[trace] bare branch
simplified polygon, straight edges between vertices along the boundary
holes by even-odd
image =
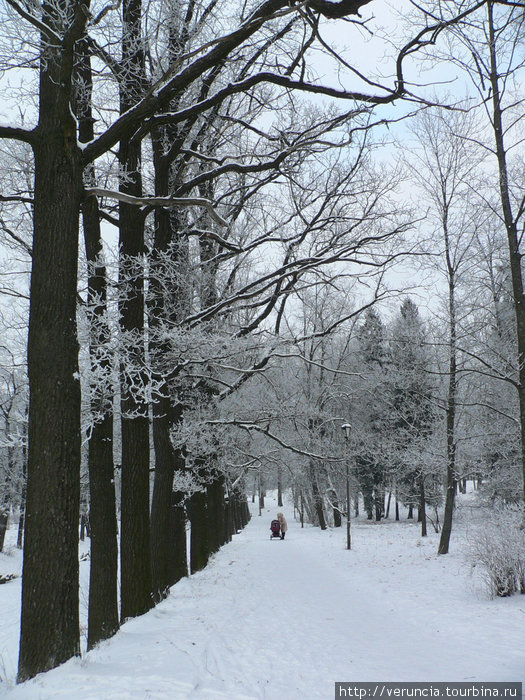
[[[355,15],[360,16],[359,9],[370,2],[372,0],[342,0],[336,3],[329,0],[307,0],[306,5],[312,10],[321,14],[325,17],[332,19],[342,18],[351,15]]]
[[[209,420],[205,422],[211,425],[233,425],[249,432],[253,430],[262,434],[274,441],[282,447],[296,454],[321,461],[338,462],[344,462],[346,457],[335,456],[331,455],[323,455],[303,450],[285,442],[279,437],[270,431],[269,427],[263,427],[253,422],[243,421],[232,419],[230,420],[225,419],[221,420]]]
[[[54,45],[59,46],[61,45],[62,41],[61,37],[57,34],[47,25],[32,14],[28,12],[15,0],[5,0],[18,14],[29,22],[51,41]]]
[[[33,251],[30,245],[29,245],[10,228],[5,223],[1,218],[0,223],[1,229],[7,235],[11,238],[19,245],[31,256]]]
[[[96,196],[112,198],[132,205],[153,207],[192,206],[204,207],[208,212],[211,218],[220,226],[227,227],[228,223],[216,212],[211,202],[205,198],[197,197],[137,197],[116,191],[93,187],[85,187],[86,196]]]
[[[21,128],[0,125],[0,138],[12,139],[22,141],[26,143],[33,144],[35,139],[34,132]]]

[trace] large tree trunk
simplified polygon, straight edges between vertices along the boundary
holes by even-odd
[[[147,416],[132,417],[128,414],[122,418],[122,456],[121,521],[121,616],[122,620],[142,614],[152,608],[151,589],[150,538],[149,505],[149,426]],[[128,396],[123,399],[123,411],[131,411],[136,403]]]
[[[224,538],[225,542],[231,542],[234,531],[233,517],[232,500],[232,495],[231,493],[227,495],[225,502],[225,511]]]
[[[367,514],[367,520],[373,520],[373,493],[371,487],[365,486],[367,487],[363,487],[362,494],[363,492],[363,502],[364,508]]]
[[[380,485],[375,484],[374,489],[374,496],[373,500],[374,502],[375,518],[376,522],[380,522],[383,516],[384,510],[384,488]]]
[[[193,494],[188,501],[188,512],[191,524],[190,541],[190,570],[192,574],[203,569],[207,565],[209,557],[208,528],[208,512],[206,492],[201,491]]]
[[[317,482],[315,471],[315,466],[311,460],[309,463],[309,475],[315,513],[319,526],[322,530],[326,530],[327,528],[326,520],[324,512],[323,501]]]
[[[153,588],[154,598],[158,601],[167,595],[170,586],[187,574],[186,549],[186,517],[182,503],[181,494],[173,495],[173,479],[177,461],[180,467],[184,467],[183,456],[175,453],[171,440],[171,429],[182,419],[183,405],[171,397],[178,392],[173,386],[173,379],[169,384],[165,379],[164,357],[170,348],[158,334],[178,322],[186,315],[189,306],[188,291],[185,284],[183,271],[188,268],[187,240],[180,240],[180,217],[172,210],[160,208],[155,211],[155,232],[153,249],[150,259],[150,292],[148,300],[148,315],[151,332],[150,353],[154,367],[158,374],[159,387],[153,391],[153,441],[155,457],[155,471],[151,512],[151,545]],[[157,196],[168,196],[170,192],[170,164],[164,152],[167,143],[171,143],[175,136],[168,127],[154,132],[152,137],[155,171],[155,192]],[[166,293],[167,274],[171,282]],[[165,270],[169,254],[170,270]]]
[[[170,437],[170,419],[171,401],[169,396],[157,394],[154,401],[153,410],[153,436],[155,456],[155,475],[151,511],[151,546],[153,593],[154,598],[157,602],[166,597],[172,584],[170,573],[170,549],[174,546],[171,529],[174,523],[171,517],[173,480],[175,465],[175,456]]]
[[[209,511],[208,516],[208,535],[210,554],[216,552],[225,542],[223,535],[224,529],[224,477],[221,473],[213,476],[212,482],[208,485],[207,494]]]
[[[191,526],[190,569],[192,573],[202,569],[207,565],[210,555],[218,548],[216,544],[216,534],[213,527],[214,514],[214,491],[210,487],[214,480],[213,472],[209,466],[199,470],[198,477],[203,485],[203,491],[193,494],[189,500],[188,507]],[[200,235],[199,239],[200,261],[200,269],[201,279],[199,288],[201,308],[206,308],[216,303],[218,298],[216,287],[217,264],[216,259],[216,245],[205,235]],[[202,395],[209,399],[213,396],[213,389],[205,378],[200,384],[199,388]],[[200,193],[212,199],[211,192],[206,189]],[[206,228],[208,223],[206,215],[203,224]]]
[[[150,546],[149,459],[150,454],[148,406],[145,396],[131,387],[127,374],[127,367],[122,363],[121,407],[122,411],[121,560],[121,619],[142,614],[152,607]],[[121,264],[124,268],[121,272],[123,295],[120,304],[121,324],[126,350],[127,362],[134,364],[134,371],[138,372],[144,361],[144,279],[140,258],[145,254],[144,229],[144,217],[136,207],[120,202],[119,217]],[[142,9],[140,0],[126,0],[123,4],[123,24],[122,61],[126,68],[120,94],[120,109],[123,114],[136,104],[143,92],[144,62],[141,25]],[[119,160],[123,174],[119,191],[135,196],[142,196],[141,159],[141,144],[122,141],[119,150]],[[136,376],[139,385],[145,381]]]
[[[179,491],[175,491],[171,493],[171,503],[169,525],[169,529],[170,545],[168,555],[168,573],[169,585],[172,586],[182,578],[188,575],[186,526],[187,518],[184,506],[184,499],[185,495]]]
[[[118,554],[112,441],[113,435],[113,425],[112,416],[108,415],[99,423],[94,425],[89,445],[90,502],[91,557],[88,618],[88,649],[93,648],[97,643],[114,635],[119,629],[117,580]]]
[[[89,514],[91,543],[90,556],[90,574],[88,620],[88,649],[93,648],[97,643],[114,635],[119,627],[117,580],[118,572],[117,522],[114,479],[113,440],[112,387],[106,384],[93,390],[91,407],[94,422],[89,436],[88,453],[90,508]],[[88,270],[88,306],[90,317],[90,358],[92,369],[100,372],[105,377],[111,377],[112,365],[107,349],[111,334],[107,321],[107,276],[104,262],[98,201],[95,197],[88,197],[82,207],[84,237]],[[77,116],[79,127],[79,140],[85,144],[94,138],[93,120],[91,100],[92,86],[92,73],[87,45],[83,42],[78,47],[78,70],[82,91],[77,102]],[[90,164],[85,171],[85,180],[91,185],[96,186],[94,167]]]
[[[28,367],[30,394],[27,499],[22,594],[21,632],[18,680],[23,681],[60,664],[80,653],[79,634],[79,585],[78,540],[80,473],[80,389],[76,316],[77,269],[80,206],[83,188],[81,151],[77,143],[76,123],[71,111],[71,78],[73,67],[73,44],[56,48],[43,38],[43,54],[41,63],[39,119],[33,146],[35,161],[34,199],[34,226],[28,347]],[[54,4],[44,2],[42,21],[51,26],[59,26],[63,18],[56,16]]]
[[[336,491],[332,489],[331,496],[333,513],[334,527],[342,527],[342,520],[340,507]],[[348,513],[347,516],[348,518]]]

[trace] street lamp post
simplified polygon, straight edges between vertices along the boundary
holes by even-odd
[[[347,456],[345,461],[346,467],[346,494],[347,516],[347,523],[346,527],[347,533],[347,550],[351,550],[351,522],[350,499],[349,465],[349,461],[348,448],[347,450]],[[350,438],[351,425],[348,423],[344,423],[341,427],[344,432],[347,445],[348,445]]]
[[[262,479],[261,470],[259,467],[258,474],[258,496],[259,510],[258,515],[261,516],[262,514],[262,510],[264,507],[264,500],[262,484]]]

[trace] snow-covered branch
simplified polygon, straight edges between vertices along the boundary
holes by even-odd
[[[215,210],[211,201],[201,197],[136,197],[122,192],[94,187],[85,187],[86,196],[95,196],[111,198],[125,203],[142,207],[176,207],[174,206],[188,207],[192,206],[203,207],[217,224],[223,227],[227,227],[228,223]]]

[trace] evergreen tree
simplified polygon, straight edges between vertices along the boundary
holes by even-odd
[[[431,395],[432,387],[429,377],[430,358],[425,341],[425,327],[416,305],[410,298],[406,298],[401,305],[399,313],[393,322],[390,346],[390,390],[391,422],[396,438],[396,444],[401,464],[406,464],[400,484],[403,500],[409,508],[409,518],[415,505],[419,505],[422,525],[422,534],[426,535],[425,494],[425,473],[422,465],[415,468],[402,458],[414,444],[429,436],[432,428],[433,416]]]
[[[378,522],[384,514],[384,495],[388,469],[385,452],[389,434],[387,406],[384,397],[386,371],[388,363],[385,327],[377,311],[371,307],[365,314],[365,319],[358,331],[358,342],[359,364],[364,377],[364,382],[359,397],[359,433],[362,437],[356,453],[356,475],[363,497],[365,509],[370,520],[374,517]]]
[[[362,361],[366,364],[368,368],[372,368],[375,364],[381,367],[384,367],[386,356],[386,343],[385,345],[386,334],[384,325],[377,311],[373,308],[369,308],[365,314],[365,319],[358,331],[359,349]]]

